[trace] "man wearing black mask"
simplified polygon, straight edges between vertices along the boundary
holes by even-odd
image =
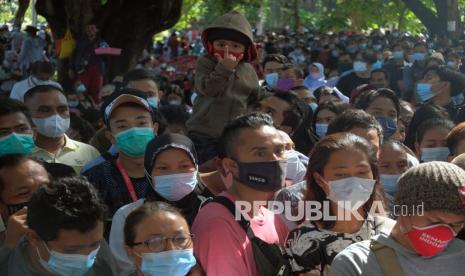
[[[237,118],[226,126],[221,137],[221,146],[226,156],[221,162],[227,178],[233,178],[232,185],[227,191],[220,194],[228,200],[236,203],[236,215],[240,211],[243,217],[250,222],[250,227],[256,237],[268,244],[283,244],[288,231],[282,219],[264,206],[273,196],[276,191],[283,187],[286,173],[286,153],[285,145],[268,114],[251,113]],[[194,249],[198,261],[207,275],[258,275],[257,268],[251,242],[238,222],[228,209],[214,200],[199,211],[191,230],[196,237],[194,244]]]

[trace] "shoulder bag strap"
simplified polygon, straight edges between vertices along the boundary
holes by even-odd
[[[374,253],[384,275],[387,276],[403,276],[404,274],[394,250],[392,248],[373,240],[370,240],[370,249]]]

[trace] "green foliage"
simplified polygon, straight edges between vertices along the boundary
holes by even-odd
[[[18,8],[18,4],[15,1],[1,0],[0,1],[0,24],[3,24],[8,22],[12,22],[13,18],[14,20],[15,12]]]
[[[202,29],[218,16],[234,9],[243,13],[254,27],[260,22],[268,29],[278,29],[288,26],[294,30],[296,26],[295,5],[298,5],[298,14],[301,25],[307,29],[327,31],[338,31],[348,29],[355,31],[361,31],[383,27],[392,27],[413,33],[417,33],[425,29],[414,13],[407,8],[402,0],[260,0],[184,0],[181,18],[173,28],[178,30],[192,27]],[[18,3],[14,0],[0,0],[0,24],[7,22],[13,22]],[[461,17],[461,21],[465,21],[465,0],[459,0],[459,13]],[[436,14],[433,0],[421,0],[423,4]],[[24,25],[31,23],[31,6],[26,13]],[[39,16],[37,21],[44,22],[43,18]],[[168,34],[165,32],[156,36],[158,37]],[[99,0],[104,2],[117,0]]]
[[[13,0],[0,0],[0,24],[9,23],[13,23],[15,16],[16,10],[18,9],[18,5],[17,1]],[[32,9],[31,5],[30,5],[27,10],[24,19],[23,26],[27,25],[32,23]],[[43,17],[39,15],[37,18],[38,23],[44,23],[47,21]]]

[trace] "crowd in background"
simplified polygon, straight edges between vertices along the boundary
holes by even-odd
[[[393,30],[373,30],[368,33],[273,30],[258,35],[240,13],[230,12],[216,19],[203,31],[189,30],[173,31],[169,36],[149,44],[140,56],[137,66],[109,80],[106,73],[106,63],[115,54],[100,50],[111,47],[100,35],[98,26],[88,25],[68,59],[70,84],[57,82],[56,72],[61,54],[46,27],[27,26],[23,31],[0,26],[0,246],[0,275],[298,275],[433,275],[460,275],[464,270],[465,245],[463,227],[465,223],[465,74],[463,41]],[[317,202],[337,219],[301,217],[304,202]],[[266,202],[248,211],[238,211],[237,202]],[[281,202],[290,209],[278,214],[266,206],[268,202]],[[348,210],[354,212],[343,220],[340,215]],[[405,206],[408,213],[396,212],[398,206]],[[425,209],[420,215],[414,212],[421,205]]]

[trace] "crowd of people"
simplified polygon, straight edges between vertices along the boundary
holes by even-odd
[[[285,30],[257,35],[243,15],[234,11],[218,17],[203,31],[175,32],[168,38],[148,45],[136,67],[110,80],[105,76],[105,62],[110,58],[97,49],[110,47],[101,37],[97,26],[89,25],[69,57],[69,83],[55,81],[56,63],[60,56],[45,28],[27,27],[25,33],[0,27],[0,166],[0,275],[225,275],[462,275],[465,268],[465,109],[464,45],[461,41],[386,30],[360,34],[348,32],[324,33],[305,30],[295,33]]]

